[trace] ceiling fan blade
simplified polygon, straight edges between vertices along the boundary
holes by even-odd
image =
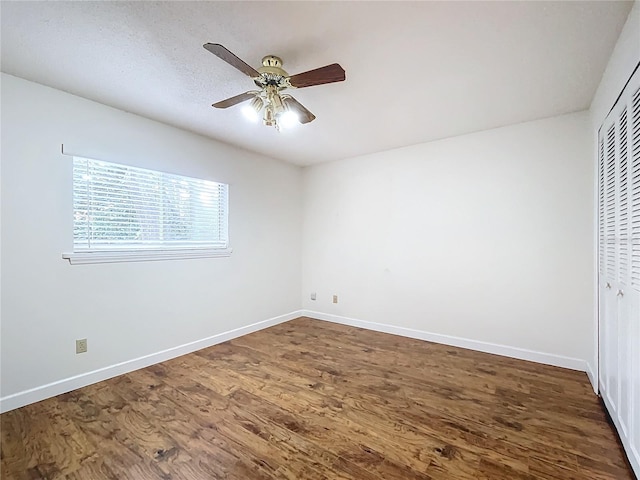
[[[224,100],[218,102],[211,105],[216,108],[220,108],[222,109],[230,107],[249,100],[255,97],[256,93],[255,91],[249,91]]]
[[[311,122],[317,117],[307,109],[300,103],[291,96],[286,96],[283,100],[289,109],[297,113],[301,124],[305,124]]]
[[[219,44],[205,43],[203,47],[218,57],[250,77],[254,78],[260,76],[259,72],[238,57],[223,46]]]
[[[289,81],[293,87],[300,88],[324,84],[345,81],[345,70],[338,64],[336,63],[288,77]]]

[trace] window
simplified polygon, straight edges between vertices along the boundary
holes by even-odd
[[[100,263],[118,261],[156,260],[172,258],[195,258],[229,255],[228,242],[228,185],[216,182],[79,157],[73,157],[73,253],[62,255],[73,263]]]

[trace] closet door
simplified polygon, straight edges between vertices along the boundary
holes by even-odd
[[[617,248],[617,269],[616,288],[618,359],[618,402],[620,427],[625,435],[629,435],[631,424],[631,417],[630,402],[632,397],[631,390],[633,380],[632,375],[631,351],[633,347],[630,343],[633,325],[631,320],[629,299],[625,299],[624,294],[629,295],[630,279],[630,255],[630,222],[630,201],[629,181],[628,134],[628,113],[626,105],[620,113],[616,122],[617,132],[617,159],[616,163],[618,180],[617,218],[616,226]]]
[[[615,296],[617,292],[616,271],[616,208],[618,192],[616,178],[615,122],[610,121],[601,128],[599,142],[599,194],[600,270],[599,274],[600,290],[600,318],[607,321],[600,321],[600,381],[602,394],[606,395],[612,409],[616,411],[617,403],[617,346],[617,302]]]
[[[635,73],[600,130],[598,141],[598,171],[599,305],[600,324],[599,337],[600,361],[599,387],[605,404],[615,424],[636,473],[640,473],[640,197],[640,72]]]
[[[631,372],[629,405],[631,416],[630,444],[635,461],[636,475],[640,477],[640,85],[640,79],[636,78],[631,104],[629,145],[630,153],[629,178],[629,240],[628,244],[629,252],[629,286],[626,293],[629,312],[629,356],[631,364]]]

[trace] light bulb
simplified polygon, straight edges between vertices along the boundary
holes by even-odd
[[[243,106],[242,111],[243,115],[250,121],[255,123],[256,121],[257,123],[260,118],[259,113],[250,105],[247,105]]]
[[[278,124],[283,128],[291,128],[296,126],[299,122],[299,118],[296,112],[288,110],[279,115],[278,120]]]

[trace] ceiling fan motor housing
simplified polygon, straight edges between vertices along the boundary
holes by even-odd
[[[285,70],[281,68],[283,63],[281,59],[274,55],[268,55],[262,58],[262,65],[264,65],[256,70],[260,73],[260,77],[254,79],[256,84],[259,86],[273,85],[279,89],[284,89],[290,87],[290,86],[287,80],[289,75]]]
[[[282,59],[274,55],[268,55],[262,58],[262,65],[266,67],[274,67],[281,68],[283,64],[283,63]]]

